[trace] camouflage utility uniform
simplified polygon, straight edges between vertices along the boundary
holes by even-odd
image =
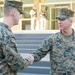
[[[17,71],[21,70],[25,68],[29,65],[30,60],[26,59],[23,59],[18,52],[16,45],[16,40],[12,32],[8,26],[3,23],[0,23],[0,75],[17,75]]]
[[[39,46],[41,47],[36,50],[38,51],[34,51],[33,54],[35,61],[35,62],[38,61],[42,58],[49,52],[50,52],[50,58],[51,70],[50,68],[51,72],[50,70],[50,75],[75,75],[75,34],[74,29],[72,35],[68,36],[65,36],[60,32],[57,33],[44,40],[41,46]]]

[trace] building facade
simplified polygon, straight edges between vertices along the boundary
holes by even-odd
[[[25,4],[23,4],[23,9],[25,12],[24,16],[23,14],[22,17],[19,22],[19,24],[13,27],[12,30],[58,30],[58,27],[56,17],[58,14],[59,9],[62,8],[64,8],[73,9],[71,10],[75,11],[75,0],[14,0],[17,1],[21,1]],[[2,21],[3,17],[3,5],[4,1],[2,0],[0,0],[0,21]],[[75,27],[74,24],[75,26],[75,14],[74,16],[74,20],[73,27]],[[34,10],[32,13],[31,10]]]

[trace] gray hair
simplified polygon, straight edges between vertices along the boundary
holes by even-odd
[[[74,17],[69,17],[68,19],[72,21],[74,20]]]

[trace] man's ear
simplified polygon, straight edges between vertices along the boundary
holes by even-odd
[[[70,24],[71,23],[74,21],[70,20]]]
[[[72,26],[73,21],[71,18],[70,23]]]
[[[10,13],[11,16],[15,16],[15,11],[13,9]]]

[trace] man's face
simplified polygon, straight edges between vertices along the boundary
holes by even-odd
[[[14,17],[14,21],[15,25],[17,25],[21,17],[22,16],[18,10],[17,9]]]
[[[58,19],[58,24],[59,30],[63,30],[68,29],[71,27],[71,20],[69,19],[62,19],[58,18],[57,21]]]

